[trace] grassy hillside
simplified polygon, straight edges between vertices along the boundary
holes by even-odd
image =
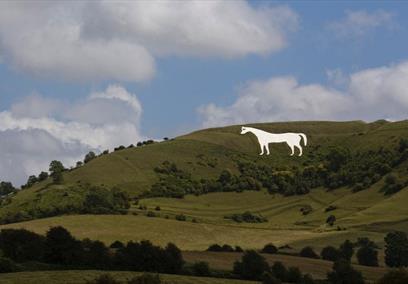
[[[253,134],[239,135],[240,126],[234,126],[202,130],[167,141],[139,147],[129,148],[100,156],[81,167],[64,172],[64,184],[56,185],[49,179],[19,192],[10,198],[3,199],[0,206],[0,219],[13,214],[28,215],[32,212],[50,212],[60,216],[4,225],[0,228],[24,228],[43,234],[52,226],[62,225],[79,238],[88,238],[101,240],[108,244],[116,240],[124,241],[148,239],[160,246],[172,241],[185,252],[186,259],[206,260],[212,255],[189,253],[185,251],[203,251],[213,243],[241,246],[245,249],[253,248],[258,249],[267,243],[273,243],[279,246],[288,245],[293,247],[286,252],[295,252],[308,244],[317,250],[329,244],[337,245],[348,239],[354,241],[359,237],[369,237],[382,247],[384,235],[391,230],[399,229],[408,232],[408,210],[405,205],[408,198],[406,187],[393,194],[385,195],[383,190],[386,174],[381,175],[362,190],[354,193],[348,185],[329,190],[326,186],[313,187],[308,194],[285,196],[275,193],[269,193],[266,187],[258,191],[228,192],[216,192],[199,195],[188,194],[182,198],[146,197],[145,193],[162,178],[155,169],[167,161],[175,164],[181,176],[187,173],[191,180],[216,180],[225,168],[238,177],[243,172],[239,167],[240,162],[248,163],[259,170],[277,169],[284,174],[293,173],[311,166],[321,167],[326,165],[325,158],[332,149],[338,147],[345,149],[358,158],[352,162],[359,167],[359,159],[364,160],[367,155],[375,156],[388,151],[403,156],[398,151],[400,140],[408,138],[408,121],[390,123],[383,121],[368,123],[356,122],[300,122],[257,124],[251,125],[272,132],[305,132],[308,136],[308,144],[302,157],[290,157],[288,146],[281,144],[270,145],[271,156],[259,156],[258,144]],[[65,215],[63,209],[81,205],[93,185],[109,188],[115,186],[127,192],[132,199],[131,206],[125,215]],[[268,220],[262,223],[238,223],[224,217],[241,214],[247,210]],[[322,278],[330,267],[330,263],[313,264],[305,260],[302,269]],[[408,176],[408,160],[403,160],[386,171],[401,180],[406,181]],[[211,265],[221,269],[224,264],[230,266],[235,256],[218,257],[210,261]],[[378,278],[384,271],[380,269],[364,272],[368,279]],[[326,225],[328,215],[336,215],[335,226]],[[293,265],[301,259],[288,258],[288,265]],[[380,264],[383,265],[383,252],[380,250]],[[355,168],[365,173],[373,169]],[[181,215],[185,217],[186,221],[175,220]],[[308,214],[302,214],[303,208],[308,208]]]
[[[117,271],[104,271],[82,270],[73,270],[71,271],[49,271],[29,272],[7,273],[2,273],[0,280],[0,284],[16,284],[21,283],[34,284],[38,283],[57,284],[84,284],[96,278],[102,274],[108,273],[118,281],[126,281],[141,274],[137,272]],[[199,277],[172,275],[161,275],[161,279],[170,284],[231,284],[235,283],[240,284],[245,284],[258,283],[252,281],[234,280]]]

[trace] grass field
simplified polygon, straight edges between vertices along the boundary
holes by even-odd
[[[2,273],[0,279],[0,284],[19,284],[23,283],[28,284],[36,284],[40,283],[53,284],[84,284],[94,279],[102,274],[109,274],[119,281],[124,283],[134,277],[141,274],[137,272],[115,271],[76,270],[70,271],[51,271],[29,272],[7,273]],[[238,280],[218,279],[214,278],[171,275],[160,275],[161,279],[167,284],[242,284],[246,284],[257,283],[257,282]]]

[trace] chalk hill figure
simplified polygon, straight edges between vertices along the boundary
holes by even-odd
[[[281,143],[286,142],[291,150],[291,156],[293,156],[295,152],[295,147],[299,149],[299,155],[297,156],[302,156],[303,152],[302,146],[300,144],[302,137],[304,141],[304,146],[308,145],[307,144],[307,138],[305,134],[301,133],[271,133],[258,129],[250,127],[244,127],[244,125],[241,129],[241,134],[245,134],[249,132],[254,134],[257,137],[261,150],[260,156],[264,154],[264,148],[268,156],[270,154],[269,147],[269,143]]]

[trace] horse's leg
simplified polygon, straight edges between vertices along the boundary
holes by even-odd
[[[265,144],[266,152],[267,150],[267,155],[270,155],[269,144]]]
[[[300,145],[295,145],[299,150],[300,151],[298,156],[302,156],[303,153],[302,148]]]
[[[290,156],[293,156],[294,154],[294,145],[290,144],[288,144],[289,148],[290,146],[291,152]]]
[[[261,153],[258,155],[263,155],[264,153],[264,144],[260,143],[259,142],[261,149]]]

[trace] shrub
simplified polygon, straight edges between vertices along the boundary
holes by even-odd
[[[319,257],[318,254],[314,251],[312,247],[308,246],[305,247],[301,250],[299,255],[303,257],[311,258],[316,259],[320,258]]]
[[[327,276],[329,283],[334,284],[345,284],[343,283],[351,284],[363,284],[365,283],[361,273],[353,268],[348,261],[342,259],[338,261],[336,261],[333,265],[333,271],[328,273]]]
[[[155,209],[156,211],[160,211],[161,210],[160,206],[156,206]]]
[[[283,264],[282,262],[278,261],[271,266],[271,271],[272,273],[275,277],[283,282],[286,282],[287,276],[287,272],[288,272],[286,268]]]
[[[403,232],[398,231],[394,232],[388,233],[384,239],[385,241],[385,262],[387,266],[392,267],[397,267],[408,266],[408,240],[407,235]]]
[[[217,252],[221,252],[222,251],[222,247],[221,246],[217,244],[212,244],[214,245],[210,245],[207,249],[207,251]]]
[[[341,257],[349,261],[350,261],[353,254],[354,253],[353,244],[351,241],[347,240],[339,246],[341,247],[339,248]]]
[[[194,275],[197,276],[209,276],[211,275],[209,266],[208,262],[201,261],[193,264],[192,269]]]
[[[361,246],[357,252],[357,256],[358,262],[360,265],[371,266],[378,266],[378,254],[377,250],[376,250],[370,246]]]
[[[110,248],[114,248],[116,249],[123,248],[124,246],[124,244],[120,241],[117,240],[113,242],[110,246]]]
[[[179,221],[186,221],[187,218],[186,217],[184,214],[179,214],[175,216],[175,219]]]
[[[0,273],[6,273],[15,272],[20,270],[18,265],[11,260],[7,258],[1,257],[0,258]]]
[[[326,223],[331,226],[333,226],[336,220],[336,217],[334,215],[330,215],[326,220]]]
[[[321,252],[321,258],[325,260],[336,261],[340,258],[340,254],[339,250],[332,246],[328,246],[324,248],[323,248]]]
[[[263,257],[253,250],[249,250],[251,251],[246,251],[242,257],[241,261],[235,261],[234,266],[233,272],[239,276],[244,279],[256,280],[260,280],[264,272],[268,270],[269,266],[264,257]]]
[[[290,267],[287,272],[286,277],[287,282],[292,283],[300,283],[300,282],[302,279],[302,275],[299,269],[300,268],[294,267]]]
[[[243,252],[243,249],[239,246],[235,246],[235,252]]]
[[[152,211],[148,211],[146,215],[148,217],[156,217],[156,214]]]
[[[264,273],[262,277],[262,284],[281,284],[282,282],[277,278],[275,276],[268,272],[269,273]]]
[[[270,243],[271,244],[266,244],[261,251],[262,253],[275,254],[279,251],[278,250],[277,247]]]

